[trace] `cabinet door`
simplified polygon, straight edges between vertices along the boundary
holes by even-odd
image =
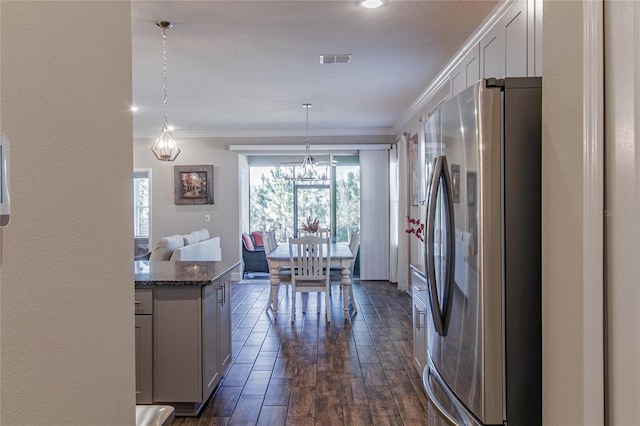
[[[204,385],[202,381],[203,376],[202,367],[202,299],[202,289],[198,286],[162,286],[156,288],[156,295],[153,315],[154,319],[154,402],[185,402],[189,403],[202,402],[202,397]]]
[[[136,372],[136,404],[150,404],[153,402],[152,395],[153,383],[152,379],[153,371],[152,319],[152,315],[135,315],[135,350]]]
[[[414,324],[413,335],[414,340],[413,344],[414,364],[421,375],[426,364],[427,358],[426,333],[426,305],[414,295],[413,300],[413,326]]]
[[[414,364],[421,376],[427,361],[427,304],[427,284],[424,275],[412,269],[411,279],[412,289],[412,305],[413,327],[413,358]]]
[[[220,297],[219,301],[218,322],[218,328],[219,336],[218,340],[219,348],[220,373],[223,374],[231,362],[231,278],[230,273],[226,273],[219,281],[220,288],[219,293]]]
[[[219,366],[220,362],[218,347],[219,334],[218,329],[218,319],[219,313],[218,296],[219,292],[218,290],[219,280],[211,285],[203,286],[202,321],[202,341],[203,381],[203,390],[202,401],[206,401],[220,380],[221,375]]]

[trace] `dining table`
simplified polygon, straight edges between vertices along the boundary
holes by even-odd
[[[270,308],[275,319],[277,317],[278,297],[279,286],[281,285],[281,268],[291,268],[291,260],[288,243],[281,243],[266,256],[269,267],[271,291],[270,294],[270,301],[267,305],[267,310]],[[354,260],[354,256],[348,244],[349,243],[332,243],[330,246],[330,267],[335,268],[341,268],[341,276],[340,283],[343,287],[343,307],[345,319],[349,319],[349,303],[350,287],[352,282],[351,271],[351,264]],[[327,249],[322,251],[327,254]],[[355,301],[351,301],[355,305]]]

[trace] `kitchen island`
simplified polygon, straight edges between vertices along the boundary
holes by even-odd
[[[135,285],[136,355],[136,384],[137,404],[165,404],[175,407],[177,416],[197,416],[231,363],[231,272],[239,266],[239,262],[220,261],[137,261],[134,263]]]

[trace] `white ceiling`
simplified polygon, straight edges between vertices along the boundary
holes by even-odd
[[[355,1],[336,0],[234,1],[137,1],[132,2],[133,102],[140,109],[134,113],[134,135],[140,137],[159,135],[162,124],[162,34],[155,20],[167,20],[175,23],[167,38],[168,117],[176,136],[304,135],[305,131],[305,112],[302,103],[314,104],[309,113],[310,134],[359,135],[393,135],[394,127],[466,40],[496,6],[497,1],[481,1],[391,0],[378,9],[364,9]],[[327,53],[353,54],[350,64],[320,64],[319,55]]]

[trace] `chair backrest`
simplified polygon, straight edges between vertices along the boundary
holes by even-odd
[[[314,232],[305,230],[301,228],[298,231],[298,235],[299,237],[304,236],[317,236],[323,238],[331,238],[331,228],[318,228],[318,230]]]
[[[319,228],[315,235],[320,237],[323,238],[330,238],[331,236],[331,229],[329,228]]]
[[[329,280],[329,269],[331,253],[330,239],[313,236],[306,236],[302,237],[289,239],[289,247],[292,275],[292,279],[299,281],[316,281]]]
[[[277,246],[276,238],[275,236],[275,232],[273,231],[267,231],[263,232],[263,239],[265,251],[266,255],[267,254],[271,253]]]
[[[357,257],[360,245],[360,233],[358,230],[354,230],[351,234],[349,245],[351,252],[353,253],[354,259],[351,263],[351,274],[353,277],[353,273],[355,262],[355,258]]]

